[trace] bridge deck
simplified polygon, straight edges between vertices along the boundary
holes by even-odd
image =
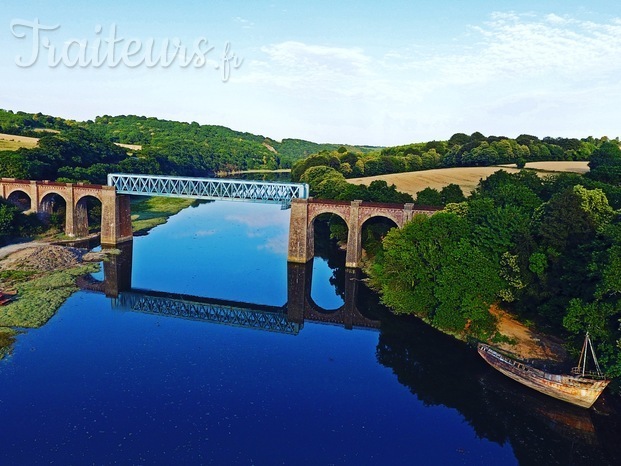
[[[288,206],[293,198],[308,199],[309,189],[308,184],[220,179],[178,177],[147,175],[115,174],[108,174],[108,185],[116,188],[117,193],[122,194],[177,197],[212,200],[225,200],[270,203],[276,203]]]

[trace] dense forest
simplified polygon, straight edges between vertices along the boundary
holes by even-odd
[[[538,327],[574,343],[577,349],[587,329],[595,340],[600,361],[610,376],[621,377],[621,274],[621,219],[618,196],[611,204],[603,189],[591,187],[588,179],[575,175],[563,175],[542,179],[530,172],[511,174],[500,171],[481,182],[473,195],[464,202],[448,204],[444,211],[430,217],[419,216],[402,229],[389,231],[369,269],[372,281],[381,292],[383,301],[398,313],[412,313],[444,331],[478,339],[494,338],[496,330],[494,316],[489,312],[490,306],[497,305],[510,310],[524,321],[534,322]]]
[[[5,176],[20,178],[105,183],[107,173],[114,172],[175,175],[182,176],[212,176],[216,173],[252,169],[269,169],[290,168],[293,162],[322,150],[335,150],[342,146],[335,144],[321,144],[295,139],[277,141],[261,136],[234,131],[226,127],[170,121],[136,116],[101,116],[92,121],[80,122],[39,114],[0,110],[0,133],[41,138],[36,148],[0,152],[0,172]],[[347,147],[353,151],[363,153],[377,148],[363,147]],[[131,145],[133,147],[121,147],[117,144]]]

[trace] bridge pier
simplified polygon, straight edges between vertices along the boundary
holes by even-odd
[[[307,296],[310,296],[312,281],[312,269],[313,265],[312,261],[308,261],[306,264],[290,262],[287,265],[287,276],[288,274],[287,291],[288,296],[287,305],[287,316],[289,321],[300,324],[304,323]]]
[[[114,298],[118,298],[120,292],[130,291],[132,287],[133,242],[129,241],[118,245],[121,254],[110,254],[108,260],[103,263],[104,275],[104,292],[107,297]]]
[[[116,195],[115,188],[111,187],[103,187],[107,188],[102,195],[102,213],[101,236],[100,240],[102,245],[110,246],[114,246],[120,243],[133,240],[133,235],[131,225],[131,209],[129,196],[125,195]]]
[[[360,268],[361,266],[362,251],[361,242],[362,241],[361,234],[361,226],[359,223],[359,212],[362,201],[356,200],[351,202],[349,219],[348,224],[348,233],[346,257],[346,262],[345,264],[347,268]]]
[[[308,213],[308,201],[305,199],[291,199],[291,210],[289,236],[288,257],[288,262],[305,264],[314,257],[314,227],[312,221],[309,222]]]

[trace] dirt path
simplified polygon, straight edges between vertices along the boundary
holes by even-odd
[[[546,361],[557,363],[561,363],[567,360],[567,354],[560,341],[554,338],[535,332],[524,324],[518,321],[508,313],[496,307],[492,307],[491,311],[498,319],[498,328],[499,332],[512,340],[512,343],[503,343],[494,345],[505,351],[513,354],[519,358],[524,359]]]

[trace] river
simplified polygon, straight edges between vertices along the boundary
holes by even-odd
[[[318,243],[322,254],[307,267],[286,264],[289,211],[271,205],[217,202],[187,208],[145,236],[135,238],[131,253],[114,259],[116,264],[131,264],[131,291],[116,295],[110,288],[127,285],[128,276],[96,273],[92,289],[76,292],[44,327],[19,334],[11,356],[0,362],[0,464],[374,464],[621,464],[619,415],[605,399],[592,410],[577,409],[533,392],[505,378],[486,365],[471,347],[443,335],[414,319],[393,317],[355,274],[344,272],[344,255],[322,238]],[[98,280],[108,284],[96,292]]]

